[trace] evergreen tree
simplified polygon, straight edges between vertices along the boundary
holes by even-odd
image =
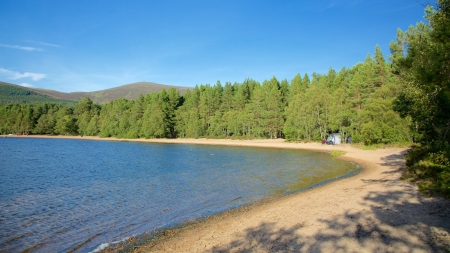
[[[364,63],[357,64],[354,68],[354,73],[352,78],[350,82],[350,87],[349,91],[350,91],[353,98],[354,103],[358,111],[362,109],[363,105],[374,91],[379,87],[376,81],[375,62],[368,54]]]
[[[294,76],[294,77],[291,81],[289,92],[289,101],[292,100],[293,97],[298,94],[301,93],[305,92],[306,88],[303,84],[303,81],[299,73]]]
[[[55,115],[57,116],[56,123],[54,128],[54,132],[57,134],[62,135],[74,135],[78,133],[77,128],[76,119],[73,114],[73,110],[70,108],[61,107],[56,113]]]
[[[450,137],[447,133],[449,128],[450,117],[448,113],[450,110],[450,91],[448,77],[450,73],[447,62],[450,58],[449,53],[450,47],[447,38],[450,35],[448,1],[439,1],[439,11],[433,14],[429,14],[430,26],[420,23],[415,27],[410,27],[406,33],[399,32],[398,37],[402,40],[391,44],[391,48],[395,70],[402,80],[407,84],[395,102],[395,108],[403,117],[410,116],[415,124],[414,130],[417,132],[416,139],[424,144],[437,147],[449,146]]]
[[[281,96],[281,100],[283,108],[287,106],[289,101],[290,94],[289,93],[289,82],[285,79],[283,80],[282,80],[279,86],[280,96]]]
[[[233,108],[239,110],[243,110],[250,99],[250,88],[248,82],[245,82],[240,85],[237,83],[234,84],[234,91],[235,89],[233,104]]]
[[[305,73],[303,79],[303,86],[307,88],[311,85],[311,82],[309,77],[308,74]]]
[[[178,133],[180,137],[189,138],[197,138],[203,135],[203,128],[200,119],[199,107],[200,97],[200,90],[197,85],[192,91],[188,90],[184,96],[185,100],[184,105],[180,106],[176,113],[176,124],[175,128]]]
[[[234,90],[232,84],[226,81],[224,89],[223,96],[222,109],[221,107],[222,112],[226,112],[231,110],[233,108],[233,104]]]
[[[284,135],[287,140],[299,140],[306,139],[306,135],[305,131],[306,129],[305,125],[304,116],[302,109],[304,97],[304,93],[299,93],[294,96],[288,106],[285,110],[286,117],[286,121],[283,128]]]
[[[245,107],[245,111],[246,119],[245,126],[248,130],[247,132],[249,136],[256,137],[263,137],[263,110],[266,110],[263,106],[263,102],[264,98],[261,86],[255,86],[253,90],[253,94],[251,100]],[[239,117],[234,117],[237,119]]]
[[[263,95],[261,116],[262,118],[262,126],[265,132],[269,138],[277,138],[281,136],[281,131],[283,127],[284,122],[283,115],[283,99],[280,88],[280,85],[277,79],[274,77],[269,81],[263,82],[262,86],[262,90]]]
[[[334,85],[337,74],[335,70],[334,69],[330,67],[326,76],[326,78],[324,78],[324,80],[326,87],[328,90],[328,91],[332,93],[332,92],[338,88],[334,86]]]
[[[331,95],[330,101],[330,105],[329,122],[328,129],[334,132],[346,133],[347,135],[351,135],[352,129],[351,127],[353,122],[356,117],[356,114],[352,107],[351,103],[348,102],[349,100],[344,89],[342,88],[337,88]]]
[[[375,78],[374,82],[376,87],[381,87],[385,85],[387,81],[388,77],[388,71],[386,61],[382,53],[382,52],[381,48],[377,45],[376,44],[375,55]]]

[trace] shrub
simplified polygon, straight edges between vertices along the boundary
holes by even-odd
[[[406,155],[406,164],[408,167],[403,176],[404,179],[418,183],[419,190],[425,193],[430,194],[438,193],[446,197],[450,197],[450,164],[448,156],[448,152],[439,151],[437,152],[432,152],[430,147],[425,147],[415,146],[413,150]]]

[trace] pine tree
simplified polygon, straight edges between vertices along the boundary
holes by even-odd
[[[397,42],[391,42],[392,59],[395,72],[406,85],[401,93],[395,101],[395,109],[402,117],[410,116],[414,123],[417,140],[434,152],[438,150],[450,150],[450,122],[450,87],[449,83],[450,71],[449,65],[450,53],[450,45],[449,41],[450,33],[450,0],[439,0],[436,11],[429,6],[426,10],[426,17],[430,22],[429,24],[419,23],[415,27],[411,27],[404,33],[399,30],[397,34]]]
[[[272,138],[276,138],[280,137],[281,131],[284,123],[283,114],[284,107],[283,106],[283,100],[282,95],[280,89],[280,85],[277,79],[274,77],[269,81],[264,81],[262,85],[262,98],[263,96],[262,105],[263,109],[261,113],[262,119],[262,126],[264,130],[268,137]]]
[[[309,88],[309,87],[311,84],[310,78],[309,78],[308,74],[305,73],[303,79],[303,85],[305,88]]]
[[[387,81],[388,77],[388,71],[386,61],[382,53],[381,48],[377,45],[376,44],[375,55],[375,75],[376,79],[374,80],[376,88],[377,87],[381,87],[385,85]]]
[[[232,109],[233,107],[233,102],[234,90],[232,84],[226,81],[223,94],[223,99],[221,111],[224,113]]]
[[[306,87],[304,87],[302,78],[301,78],[300,74],[296,74],[294,78],[292,79],[290,89],[290,99],[291,99],[296,95],[300,93],[303,93],[306,89]]]

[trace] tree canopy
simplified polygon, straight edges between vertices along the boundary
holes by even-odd
[[[330,67],[326,74],[297,74],[290,80],[278,80],[275,76],[261,83],[249,78],[240,83],[218,82],[214,85],[201,84],[189,90],[182,96],[173,88],[140,96],[134,100],[120,99],[101,105],[96,104],[87,96],[74,105],[46,101],[34,104],[14,103],[0,105],[0,133],[80,135],[126,138],[284,138],[290,141],[318,141],[335,132],[341,133],[343,137],[352,136],[352,140],[368,145],[412,142],[417,143],[407,157],[408,172],[404,175],[419,182],[419,188],[430,193],[438,192],[450,197],[450,0],[438,0],[437,6],[425,8],[427,23],[420,22],[406,31],[398,30],[395,41],[390,44],[391,55],[388,62],[377,44],[372,57],[369,53],[363,61],[350,68],[343,67],[339,72]],[[7,92],[24,92],[7,86]]]
[[[418,23],[415,27],[411,26],[406,32],[398,30],[396,41],[391,43],[392,60],[394,71],[403,85],[402,90],[394,102],[394,109],[403,117],[411,117],[412,125],[412,132],[416,141],[420,144],[408,155],[407,162],[411,174],[415,180],[419,181],[422,189],[431,192],[439,192],[450,196],[450,132],[450,10],[450,0],[439,0],[435,7],[428,6],[425,11],[428,23]]]
[[[392,73],[391,65],[387,63],[380,48],[376,45],[374,56],[368,55],[364,61],[350,68],[342,68],[339,72],[331,68],[326,74],[313,73],[311,78],[306,74],[296,74],[292,80],[278,80],[275,76],[261,83],[249,78],[240,83],[222,83],[218,81],[215,85],[205,84],[198,85],[181,96],[179,92],[173,88],[141,96],[135,100],[119,99],[103,105],[94,104],[90,98],[85,97],[74,106],[66,106],[46,103],[26,106],[18,104],[0,106],[1,134],[17,133],[80,135],[91,135],[103,137],[132,138],[196,138],[200,137],[223,138],[285,138],[291,141],[311,141],[320,140],[332,132],[339,132],[346,136],[353,135],[353,140],[372,144],[408,141],[410,137],[409,126],[411,122],[410,117],[402,118],[392,110],[394,100],[404,84]]]

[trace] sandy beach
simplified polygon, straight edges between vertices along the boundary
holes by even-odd
[[[341,150],[347,153],[340,158],[356,163],[365,170],[355,176],[336,181],[311,189],[275,199],[247,208],[243,211],[220,215],[192,226],[188,229],[180,229],[146,245],[136,245],[135,252],[450,252],[450,201],[437,197],[422,196],[415,185],[400,180],[401,170],[404,166],[403,156],[408,150],[404,148],[389,148],[373,150],[364,150],[346,144],[333,146],[323,145],[319,143],[286,143],[283,139],[269,140],[177,139],[127,140],[110,138],[102,139],[94,137],[59,137],[60,138],[169,143],[181,143],[215,145],[252,146],[278,148],[303,149],[330,152],[334,150]],[[44,138],[56,138],[53,136],[32,136]]]

